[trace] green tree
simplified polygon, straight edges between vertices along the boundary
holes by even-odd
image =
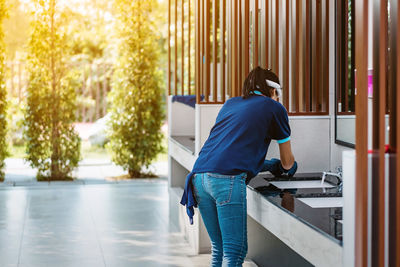
[[[119,31],[120,35],[119,56],[118,62],[115,68],[113,88],[111,95],[112,106],[111,111],[111,128],[109,148],[111,148],[113,161],[128,171],[131,177],[140,177],[143,165],[148,167],[152,161],[162,150],[162,135],[161,128],[164,115],[162,109],[161,73],[158,68],[159,47],[156,42],[156,36],[152,16],[152,11],[157,5],[157,0],[116,0],[118,11]]]
[[[7,102],[6,98],[7,96],[7,92],[5,84],[5,47],[4,42],[3,21],[6,16],[6,11],[7,13],[6,7],[5,0],[0,0],[0,181],[4,180],[5,175],[3,170],[5,166],[5,159],[8,155],[6,135],[7,135]]]
[[[66,35],[62,31],[67,18],[57,8],[57,0],[34,0],[36,4],[29,47],[27,69],[29,73],[29,84],[27,90],[27,107],[25,117],[25,136],[27,140],[27,159],[33,167],[38,169],[37,179],[60,180],[70,179],[71,171],[77,166],[80,159],[80,138],[75,132],[72,124],[75,120],[76,98],[75,86],[76,77],[67,64],[68,60]]]

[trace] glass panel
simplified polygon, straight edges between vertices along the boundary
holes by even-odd
[[[355,65],[354,49],[355,45],[354,38],[354,0],[347,0],[345,1],[337,1],[336,23],[337,33],[336,40],[337,44],[336,59],[336,68],[337,72],[336,83],[336,142],[345,146],[354,147],[355,141],[355,87],[354,67]]]

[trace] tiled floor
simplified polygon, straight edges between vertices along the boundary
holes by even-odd
[[[181,234],[169,224],[168,199],[167,184],[165,178],[156,180],[141,180],[130,182],[110,184],[95,184],[85,185],[74,183],[69,184],[59,183],[50,184],[46,183],[35,183],[26,187],[0,186],[0,266],[36,266],[40,267],[53,266],[57,267],[70,266],[78,267],[123,266],[208,266],[209,256],[191,257],[191,252]]]

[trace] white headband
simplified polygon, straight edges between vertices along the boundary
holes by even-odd
[[[270,80],[265,79],[267,80],[266,81],[267,85],[273,88],[277,89],[281,89],[282,87],[277,83]]]

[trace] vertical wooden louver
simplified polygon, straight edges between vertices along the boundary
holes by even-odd
[[[356,210],[355,221],[356,228],[355,237],[355,266],[360,267],[368,266],[368,251],[367,247],[368,241],[368,222],[367,218],[368,208],[368,123],[368,86],[367,82],[368,76],[368,45],[368,28],[365,26],[368,25],[368,0],[356,0],[355,5],[356,9],[355,20],[356,51],[357,50],[355,61],[357,70],[356,75],[356,81],[357,93],[355,101],[356,105],[356,180],[357,190],[355,198],[355,212]]]
[[[192,94],[191,88],[194,83],[197,104],[213,104],[224,103],[227,98],[240,96],[244,80],[252,67],[264,64],[264,67],[271,68],[279,76],[284,88],[284,96],[282,101],[291,115],[326,115],[329,111],[328,99],[329,79],[329,64],[325,64],[330,52],[326,45],[329,45],[329,8],[323,13],[323,7],[328,6],[329,0],[306,1],[302,0],[290,1],[266,0],[197,0],[193,2],[185,0],[169,0],[168,69],[168,94]],[[191,26],[195,27],[195,54],[191,53]],[[191,75],[192,56],[194,56],[195,74]],[[192,26],[191,9],[194,9],[195,18]],[[315,49],[316,53],[312,53],[311,46]]]
[[[400,9],[400,5],[397,0],[390,0],[390,21],[389,30],[390,34],[389,43],[390,50],[389,61],[389,66],[390,70],[388,79],[389,97],[388,101],[389,103],[390,116],[389,125],[389,146],[390,150],[389,165],[389,214],[388,218],[389,232],[388,248],[389,254],[389,266],[400,266],[400,256],[399,252],[400,246],[400,165],[400,158],[399,154],[400,150],[400,37],[399,33],[400,25],[400,21],[398,17]]]
[[[387,52],[388,48],[387,39],[388,28],[387,0],[374,0],[373,13],[374,22],[373,35],[374,44],[373,47],[373,66],[375,71],[373,89],[373,119],[372,126],[373,132],[372,136],[373,140],[372,145],[373,150],[372,159],[372,230],[371,236],[372,252],[372,266],[384,266],[385,262],[385,170],[385,120],[386,110],[387,74]]]

